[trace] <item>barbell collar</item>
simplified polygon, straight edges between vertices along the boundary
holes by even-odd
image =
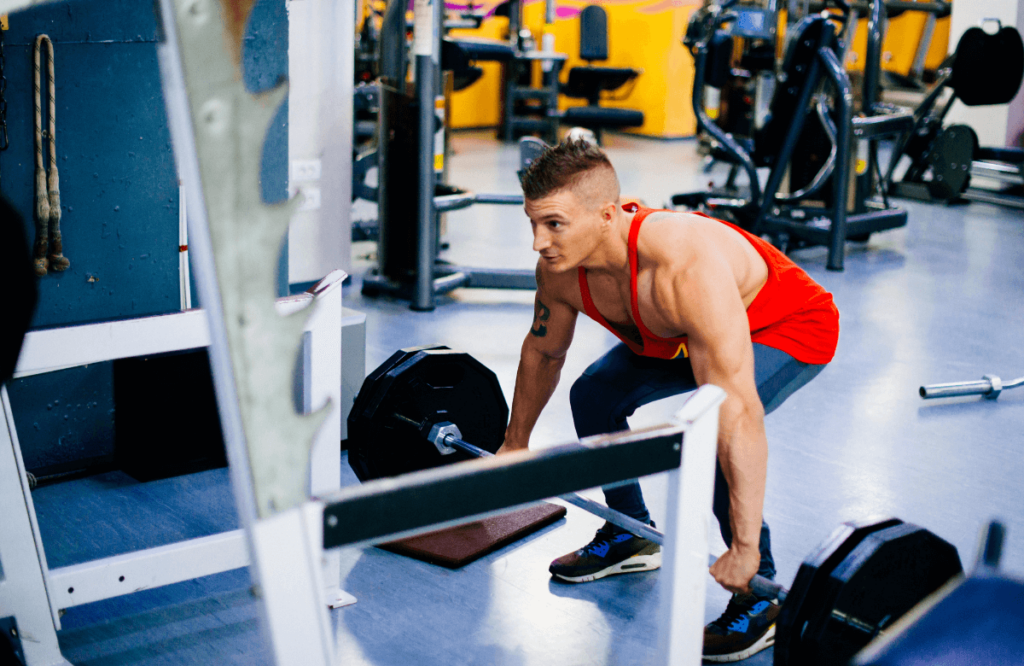
[[[985,375],[982,377],[990,383],[991,387],[990,391],[984,394],[985,398],[993,400],[997,399],[1003,388],[1003,385],[1000,377],[993,375]]]

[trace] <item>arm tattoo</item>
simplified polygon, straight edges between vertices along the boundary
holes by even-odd
[[[534,327],[530,329],[531,334],[537,337],[544,337],[547,333],[547,326],[542,322],[546,322],[550,317],[550,309],[538,300],[536,304],[536,310],[534,323]]]

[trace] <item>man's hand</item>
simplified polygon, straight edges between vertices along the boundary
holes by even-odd
[[[760,565],[760,552],[756,549],[738,550],[735,545],[719,557],[710,568],[710,572],[716,581],[726,589],[734,593],[747,593],[751,591],[749,585],[750,581],[757,572]]]
[[[515,451],[524,450],[528,449],[528,445],[518,445],[506,440],[502,445],[496,452],[495,455],[501,455]]]

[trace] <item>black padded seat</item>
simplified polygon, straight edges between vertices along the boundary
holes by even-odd
[[[511,60],[515,54],[515,50],[511,44],[505,41],[492,39],[467,37],[446,37],[445,41],[457,45],[466,55],[470,61],[494,61],[503,62]]]
[[[567,108],[562,118],[563,123],[589,128],[630,127],[638,127],[644,124],[644,114],[640,110],[591,106],[587,106],[576,106]]]
[[[454,90],[459,91],[467,88],[480,79],[484,71],[472,64],[477,61],[508,61],[514,56],[514,50],[511,45],[503,41],[475,38],[444,38],[442,45],[441,63],[444,70],[452,72],[454,79],[453,84]]]
[[[638,76],[639,72],[631,68],[587,66],[573,67],[569,72],[567,82],[563,87],[562,92],[568,96],[587,99],[592,104],[597,104],[601,91],[613,91]]]

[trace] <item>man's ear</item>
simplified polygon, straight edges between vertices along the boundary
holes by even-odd
[[[601,213],[602,223],[605,225],[609,225],[614,220],[616,211],[616,204],[613,202],[609,202],[601,207]]]

